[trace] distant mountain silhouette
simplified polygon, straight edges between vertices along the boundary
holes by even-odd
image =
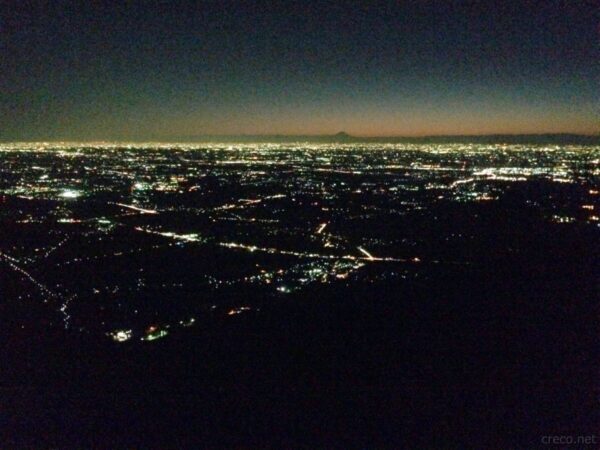
[[[378,137],[363,137],[351,135],[343,131],[330,135],[206,135],[184,136],[157,136],[145,138],[148,140],[154,140],[168,142],[264,142],[282,143],[303,142],[328,143],[326,142],[363,143],[466,143],[491,144],[530,144],[563,145],[575,144],[584,145],[600,145],[600,134],[592,135],[583,135],[566,133],[554,134],[503,134],[481,135],[442,135],[411,137],[396,136]]]
[[[341,131],[339,132],[333,136],[334,138],[341,139],[351,139],[352,137],[347,133],[343,131]]]
[[[155,142],[172,143],[179,142],[192,143],[196,142],[233,143],[297,143],[301,142],[324,143],[402,143],[425,144],[450,143],[501,144],[573,145],[600,145],[600,134],[584,135],[569,133],[522,134],[459,135],[405,136],[394,136],[368,137],[351,135],[344,131],[340,131],[335,134],[325,135],[285,135],[281,134],[267,135],[252,135],[248,134],[238,135],[147,135],[134,138],[113,136],[105,139],[82,140],[81,142],[114,141],[133,142]],[[62,139],[50,139],[49,141],[70,141],[63,137]],[[10,142],[1,138],[0,142]],[[46,141],[49,139],[37,139]]]

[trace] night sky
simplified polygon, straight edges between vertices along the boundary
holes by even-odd
[[[46,140],[173,139],[210,134],[331,134],[341,131],[366,136],[559,132],[600,133],[600,12],[596,1],[539,1],[533,2],[392,2],[388,3],[312,2],[128,2],[119,5],[99,2],[48,2],[4,1],[0,7],[0,140]]]

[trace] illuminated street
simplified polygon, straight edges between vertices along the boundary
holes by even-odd
[[[2,160],[0,180],[2,240],[0,244],[5,303],[44,309],[43,325],[93,334],[119,342],[150,341],[195,320],[263,308],[281,301],[282,296],[295,294],[294,301],[302,302],[302,291],[325,285],[347,287],[414,280],[421,283],[450,268],[476,266],[491,253],[519,259],[518,244],[486,243],[489,227],[502,227],[509,216],[519,214],[560,233],[587,229],[598,235],[598,186],[600,148],[592,146],[547,146],[460,144],[289,144],[97,144],[4,144],[0,149]],[[156,325],[162,326],[160,333],[146,331]],[[25,317],[19,327],[30,327]]]

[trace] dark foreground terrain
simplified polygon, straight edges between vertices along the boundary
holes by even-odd
[[[557,235],[540,235],[529,242],[526,260],[490,259],[486,265],[470,271],[445,269],[426,284],[393,283],[341,292],[320,288],[303,293],[302,302],[289,301],[260,314],[210,321],[181,334],[140,348],[138,343],[106,345],[58,335],[51,338],[41,334],[16,341],[13,336],[3,336],[2,364],[2,441],[6,447],[106,447],[143,446],[176,448],[201,446],[286,447],[422,447],[538,448],[544,435],[592,435],[598,433],[598,380],[597,260],[593,252]]]
[[[7,146],[0,154],[0,448],[195,448],[199,447],[288,448],[547,448],[550,437],[583,438],[592,443],[571,448],[595,448],[600,438],[598,316],[600,269],[598,147],[446,146],[296,146],[143,147]]]

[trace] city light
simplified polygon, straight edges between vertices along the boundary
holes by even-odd
[[[566,230],[576,226],[598,229],[598,190],[592,181],[600,175],[597,165],[585,165],[600,149],[592,146],[530,147],[524,145],[420,144],[325,144],[303,143],[277,144],[134,144],[114,143],[88,144],[67,143],[61,144],[0,144],[0,153],[10,159],[15,177],[4,179],[0,188],[5,222],[15,230],[1,244],[0,263],[26,285],[12,300],[44,303],[56,311],[63,327],[99,331],[119,343],[136,336],[151,342],[197,324],[197,320],[208,307],[212,314],[236,315],[259,310],[259,304],[297,298],[320,287],[358,286],[419,278],[438,267],[467,267],[477,263],[478,254],[466,250],[481,237],[481,230],[454,228],[452,220],[478,221],[486,215],[500,221],[498,209],[509,215],[506,200],[512,195],[544,224]],[[244,306],[231,306],[228,299],[236,299]],[[162,323],[147,328],[147,319]],[[239,295],[249,292],[247,301]],[[82,315],[83,304],[90,310]]]

